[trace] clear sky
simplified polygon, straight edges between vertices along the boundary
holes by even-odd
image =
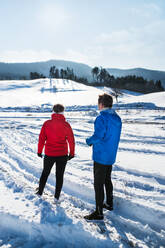
[[[85,63],[91,66],[99,66],[113,68],[127,68],[142,67],[152,69],[165,70],[165,0],[0,0],[0,62],[24,62],[45,61],[51,59],[59,59]]]

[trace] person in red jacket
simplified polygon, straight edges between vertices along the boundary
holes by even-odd
[[[70,125],[65,119],[64,114],[63,116],[64,110],[64,106],[60,104],[56,104],[53,108],[53,112],[51,120],[47,120],[43,125],[40,132],[38,146],[38,156],[42,158],[42,152],[44,147],[45,149],[44,164],[42,173],[40,179],[39,184],[39,188],[35,194],[42,195],[48,177],[55,162],[56,164],[56,180],[55,199],[57,200],[59,199],[63,183],[63,178],[66,165],[68,160],[74,158],[75,146],[74,134]],[[69,150],[67,149],[69,145]]]

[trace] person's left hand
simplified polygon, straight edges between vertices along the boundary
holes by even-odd
[[[42,159],[42,154],[41,153],[37,153],[38,157],[41,157]]]
[[[89,143],[89,137],[88,139],[87,137],[86,142],[88,146],[92,146],[93,145]]]
[[[70,154],[68,156],[68,160],[70,160],[75,157]]]

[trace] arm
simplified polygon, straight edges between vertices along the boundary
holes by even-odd
[[[73,132],[71,126],[70,127],[69,123],[66,124],[68,124],[67,131],[67,139],[69,146],[70,154],[73,158],[75,154],[75,141]]]
[[[98,116],[95,121],[94,124],[94,133],[91,137],[86,139],[86,143],[90,146],[95,144],[101,141],[101,139],[103,139],[105,135],[106,131],[106,127],[103,119],[101,116]]]
[[[38,154],[42,154],[42,151],[45,144],[46,138],[45,129],[45,125],[43,125],[40,132],[38,144]]]

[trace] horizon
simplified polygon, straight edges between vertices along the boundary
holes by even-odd
[[[0,21],[1,35],[0,62],[9,63],[29,63],[52,60],[76,61],[76,63],[81,63],[89,65],[90,67],[99,66],[106,68],[118,68],[122,69],[139,68],[146,68],[150,70],[156,70],[165,71],[165,66],[164,58],[165,56],[164,44],[165,38],[164,30],[165,20],[165,1],[161,0],[144,0],[135,1],[127,0],[123,1],[119,0],[114,1],[104,0],[101,2],[97,0],[78,2],[74,0],[67,1],[49,0],[25,1],[27,0],[6,0],[1,3],[0,16]]]
[[[83,62],[78,62],[69,60],[59,59],[51,59],[47,60],[36,61],[28,62],[10,62],[0,61],[0,63],[9,64],[24,64],[39,63],[43,63],[53,61],[61,61],[74,63],[83,64],[88,66],[92,68],[96,67],[100,67],[104,68],[104,67],[96,65],[95,65],[92,67],[89,65]],[[165,70],[154,69],[141,67],[125,68],[108,67],[105,67],[105,69],[109,69],[124,70],[128,70],[141,69],[145,70],[158,71],[165,72]]]

